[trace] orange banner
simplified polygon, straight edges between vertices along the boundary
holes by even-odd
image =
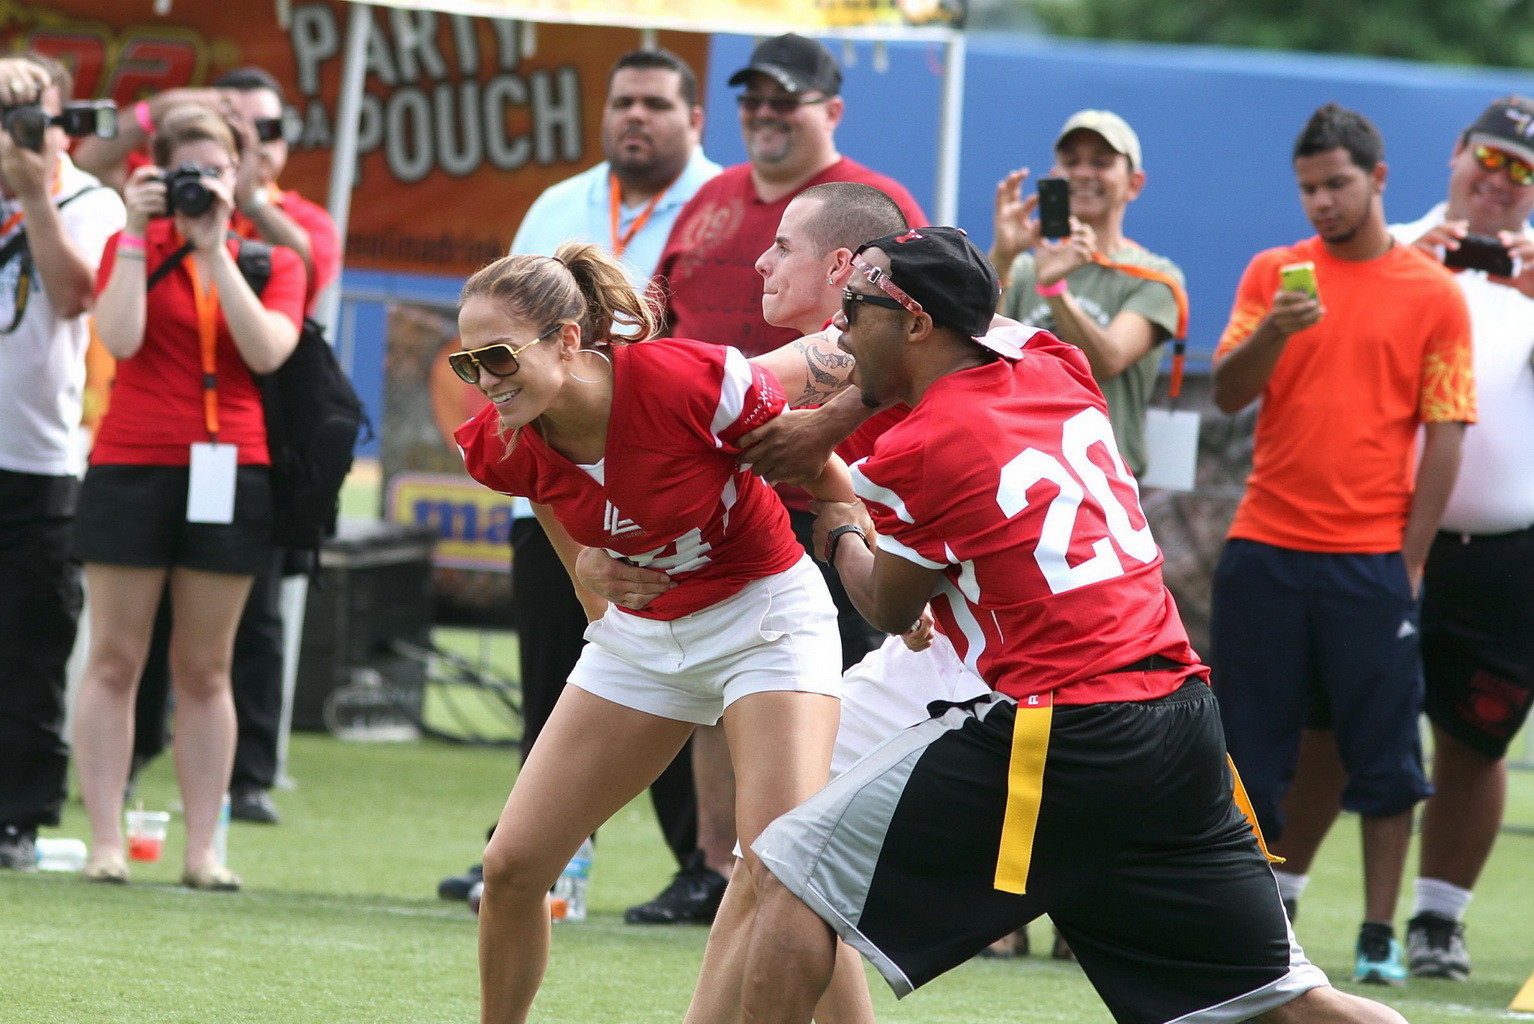
[[[621,54],[640,45],[636,29],[559,25],[538,26],[534,53],[523,53],[524,36],[514,22],[416,10],[372,8],[366,82],[346,254],[348,267],[463,276],[506,251],[526,208],[546,187],[602,160],[600,122],[609,68]],[[326,201],[349,5],[337,2],[294,3],[288,31],[278,28],[273,5],[261,0],[245,3],[177,3],[166,17],[154,17],[146,0],[51,0],[47,5],[7,2],[0,6],[0,44],[7,50],[33,48],[63,59],[76,74],[76,98],[112,98],[122,106],[169,87],[207,84],[234,66],[259,65],[278,77],[304,120],[303,137],[294,148],[282,184],[322,203]],[[657,43],[677,53],[706,80],[707,36],[688,32],[661,32]]]

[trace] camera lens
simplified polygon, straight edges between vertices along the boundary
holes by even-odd
[[[202,181],[206,169],[194,164],[182,164],[165,176],[167,213],[180,212],[193,217],[199,216],[208,210],[213,203],[214,195]]]
[[[49,119],[38,104],[30,103],[13,106],[5,110],[0,122],[17,145],[35,152],[41,151],[44,132]]]

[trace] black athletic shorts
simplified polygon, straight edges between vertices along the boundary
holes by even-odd
[[[1435,725],[1471,748],[1492,758],[1501,758],[1527,718],[1534,698],[1534,528],[1500,535],[1465,535],[1440,532],[1432,545],[1425,570],[1421,647],[1426,683],[1426,713]]]
[[[82,486],[75,520],[74,555],[81,562],[140,567],[183,567],[209,572],[255,576],[269,565],[273,554],[271,494],[267,466],[241,465],[237,469],[234,520],[230,525],[186,522],[188,466],[104,465],[89,467]]]
[[[1049,913],[1117,1022],[1242,1022],[1327,982],[1293,940],[1268,863],[1235,800],[1215,699],[1197,679],[1158,701],[1020,709],[1012,699],[991,693],[893,736],[804,804],[773,822],[753,847],[774,874],[878,969],[901,997],[1041,914]],[[1013,885],[1020,872],[1026,893],[1000,891],[998,884]]]

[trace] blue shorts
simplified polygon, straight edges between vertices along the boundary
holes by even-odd
[[[1347,809],[1366,816],[1390,816],[1407,811],[1432,792],[1423,772],[1418,720],[1424,699],[1419,640],[1419,606],[1412,596],[1400,553],[1344,554],[1295,551],[1241,538],[1226,543],[1214,576],[1210,638],[1211,683],[1219,699],[1227,743],[1264,832],[1271,838],[1282,836],[1281,802],[1292,781],[1300,735],[1318,701],[1325,701],[1348,778],[1341,803]]]

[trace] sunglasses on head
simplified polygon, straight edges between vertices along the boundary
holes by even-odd
[[[746,113],[754,113],[765,105],[774,113],[780,115],[789,115],[795,113],[801,106],[827,103],[832,97],[824,96],[812,99],[804,99],[796,95],[788,95],[769,97],[744,92],[736,97],[739,108]]]
[[[901,302],[883,295],[859,292],[854,290],[850,287],[846,287],[842,293],[841,310],[848,327],[852,326],[855,320],[858,305],[864,303],[890,309],[901,309],[905,308]]]
[[[475,384],[479,382],[481,368],[497,378],[505,378],[516,374],[520,370],[519,356],[528,349],[550,336],[562,327],[562,323],[556,325],[526,344],[514,349],[503,342],[476,349],[449,353],[448,360],[450,367],[458,377],[466,383]]]
[[[1493,172],[1503,170],[1511,182],[1519,186],[1526,186],[1534,184],[1534,166],[1523,160],[1498,149],[1483,145],[1479,145],[1473,148],[1473,156],[1482,169]]]

